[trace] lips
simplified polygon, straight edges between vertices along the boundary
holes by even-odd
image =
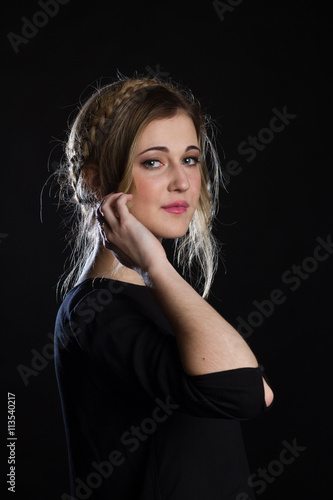
[[[176,214],[180,214],[186,212],[186,211],[189,206],[189,205],[187,202],[183,201],[177,201],[173,203],[162,207],[161,208],[170,213]]]

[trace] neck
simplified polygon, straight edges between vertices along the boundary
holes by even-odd
[[[137,272],[121,264],[111,251],[107,249],[102,245],[100,245],[88,261],[76,284],[78,284],[88,278],[104,278],[113,279],[143,286],[145,286],[145,283]]]

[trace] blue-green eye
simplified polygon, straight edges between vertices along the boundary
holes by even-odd
[[[160,167],[160,165],[155,165],[162,163],[159,160],[155,159],[150,159],[145,161],[141,164],[147,168],[152,169],[156,169]]]
[[[145,160],[145,161],[140,164],[143,166],[149,169],[157,169],[161,167],[162,166],[162,162],[160,160],[152,158],[152,159]],[[198,157],[187,157],[182,160],[182,163],[188,166],[196,166],[200,161]]]
[[[197,157],[188,157],[183,160],[183,161],[186,165],[190,166],[194,166],[198,164],[199,162],[199,158]]]

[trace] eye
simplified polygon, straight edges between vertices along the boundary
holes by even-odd
[[[183,161],[186,165],[190,166],[194,166],[200,163],[199,158],[197,157],[188,157],[183,160]]]
[[[161,165],[161,162],[159,160],[155,159],[149,159],[145,161],[140,164],[142,165],[149,169],[156,169],[160,167]],[[159,163],[160,165],[158,165]]]

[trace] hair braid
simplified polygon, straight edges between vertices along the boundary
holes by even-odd
[[[75,121],[66,148],[66,155],[69,162],[73,161],[73,167],[80,171],[86,162],[98,162],[100,151],[100,145],[107,136],[109,132],[110,124],[110,118],[117,109],[134,97],[136,92],[149,86],[164,85],[160,82],[152,78],[150,79],[136,79],[113,83],[97,91],[88,101],[85,105],[87,108],[85,119],[81,121]],[[137,97],[137,101],[143,100],[146,94],[142,93]],[[81,109],[81,113],[84,112],[84,105]],[[80,119],[80,114],[77,118]]]

